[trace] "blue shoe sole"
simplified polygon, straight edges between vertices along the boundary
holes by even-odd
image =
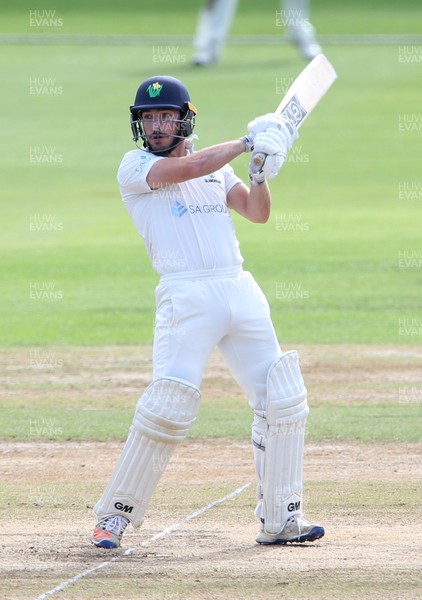
[[[108,540],[103,540],[100,542],[91,542],[97,547],[110,549],[114,549],[118,547],[117,545],[112,542]]]
[[[323,537],[325,535],[325,531],[323,527],[316,526],[308,533],[304,535],[291,539],[277,539],[273,541],[259,541],[258,543],[262,545],[281,545],[291,543],[297,543],[312,542]]]

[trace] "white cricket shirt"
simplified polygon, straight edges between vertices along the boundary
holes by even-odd
[[[156,156],[145,150],[137,149],[126,153],[119,168],[117,177],[122,198],[131,217],[139,233],[143,239],[154,269],[161,275],[171,273],[237,266],[243,263],[234,226],[227,205],[227,195],[233,186],[241,182],[229,165],[208,175],[181,183],[164,185],[156,190],[151,190],[146,180],[149,170],[157,160],[165,160],[165,158]]]

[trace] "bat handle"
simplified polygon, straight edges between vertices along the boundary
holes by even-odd
[[[262,168],[265,162],[267,156],[268,155],[262,152],[258,152],[253,154],[251,159],[250,168],[252,173],[258,173]]]

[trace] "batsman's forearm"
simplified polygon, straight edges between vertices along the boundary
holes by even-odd
[[[151,189],[155,189],[164,184],[174,183],[178,183],[201,177],[218,170],[245,151],[245,142],[240,139],[212,146],[184,156],[171,156],[164,160],[157,161],[152,167],[147,177],[147,181]]]
[[[247,211],[248,219],[257,223],[267,223],[271,210],[271,194],[267,183],[265,180],[262,184],[251,186],[247,202]]]
[[[197,177],[206,175],[221,168],[245,151],[245,143],[243,140],[239,139],[211,146],[194,153],[188,157],[192,162],[192,166],[197,172]]]

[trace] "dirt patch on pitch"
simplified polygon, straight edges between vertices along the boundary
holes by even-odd
[[[48,442],[32,439],[25,442],[0,442],[0,516],[0,599],[11,600],[35,598],[74,577],[76,581],[55,595],[68,600],[131,599],[250,600],[285,597],[304,600],[381,598],[391,600],[417,600],[421,571],[418,550],[421,544],[420,515],[421,445],[414,444],[307,443],[305,455],[305,512],[309,518],[326,526],[326,537],[313,544],[283,547],[263,547],[254,543],[258,525],[253,515],[255,497],[252,452],[249,442],[224,439],[212,441],[188,441],[180,446],[164,474],[141,530],[127,530],[122,549],[109,552],[93,548],[88,541],[94,522],[91,509],[104,488],[123,443]],[[5,349],[1,351],[2,407],[41,408],[59,405],[71,408],[122,408],[134,410],[136,399],[152,378],[151,349],[142,347],[103,348]],[[336,405],[388,402],[420,404],[422,348],[418,347],[362,346],[318,346],[298,347],[312,407],[326,402]],[[205,398],[244,397],[216,351],[207,365],[201,392]],[[200,514],[195,512],[247,484],[244,491]],[[174,525],[168,536],[161,534]],[[79,578],[87,569],[93,572]]]
[[[105,567],[76,582],[57,596],[64,598],[243,598],[252,598],[265,586],[265,598],[275,597],[284,588],[292,598],[417,598],[411,595],[399,595],[399,585],[411,594],[421,565],[416,550],[421,541],[420,531],[415,527],[421,463],[420,447],[415,444],[349,444],[337,443],[307,444],[305,458],[306,502],[308,516],[326,527],[327,537],[313,544],[283,547],[260,547],[254,541],[258,526],[253,516],[254,484],[237,496],[184,523],[186,516],[254,480],[251,449],[248,442],[233,443],[229,440],[184,443],[177,450],[152,501],[145,524],[140,530],[130,530],[125,534],[123,548],[110,552],[93,548],[88,541],[93,523],[90,509],[100,493],[121,450],[121,443],[0,443],[2,494],[2,571],[0,598],[34,598],[66,580],[112,559]],[[169,535],[154,541],[153,536],[176,524],[181,525]],[[129,557],[123,555],[127,548],[134,548]],[[327,593],[327,581],[332,594]]]

